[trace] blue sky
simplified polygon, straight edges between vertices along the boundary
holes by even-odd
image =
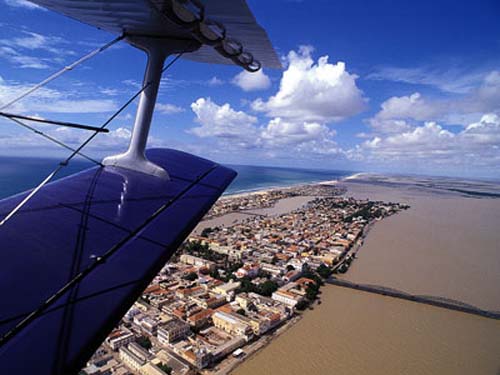
[[[150,145],[180,148],[224,163],[287,166],[334,169],[488,177],[500,177],[500,12],[500,3],[496,1],[396,1],[248,0],[258,21],[266,30],[284,65],[283,71],[268,69],[252,76],[233,66],[211,65],[182,60],[173,65],[163,80],[151,133]],[[94,48],[112,39],[112,35],[20,0],[0,0],[0,101],[5,102],[8,98]],[[13,112],[98,125],[135,91],[142,78],[146,56],[122,42],[52,83],[32,97],[9,109]],[[4,120],[0,120],[0,155],[63,156],[66,152]],[[111,125],[111,134],[100,137],[87,150],[88,154],[99,157],[126,149],[135,111],[134,104]],[[42,130],[76,146],[85,134],[79,131],[41,126]]]

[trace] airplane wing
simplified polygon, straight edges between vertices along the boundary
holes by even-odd
[[[190,31],[163,17],[157,9],[163,9],[170,0],[122,0],[118,1],[100,0],[29,0],[32,2],[98,28],[117,34],[127,33],[133,35],[143,35],[181,39],[192,39]],[[245,0],[202,0],[205,10],[205,17],[223,24],[229,37],[236,39],[265,67],[276,68],[281,68],[281,64],[265,31],[257,22]],[[185,54],[185,58],[197,61],[210,63],[231,64],[231,60],[222,56],[210,46],[204,44],[200,49],[194,52]]]
[[[178,151],[167,149],[154,149],[147,152],[148,159],[165,169],[171,180],[162,179],[121,168],[95,167],[47,185],[0,230],[0,294],[2,298],[0,313],[0,374],[43,374],[52,375],[77,373],[142,292],[237,174],[234,171],[204,159]],[[6,215],[27,193],[22,194],[0,201],[0,219]]]

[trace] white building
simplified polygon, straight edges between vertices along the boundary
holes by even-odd
[[[160,327],[159,326],[157,336],[160,343],[167,345],[173,342],[186,337],[190,332],[190,326],[186,323],[178,319],[172,319]]]
[[[106,341],[107,343],[111,348],[113,350],[117,350],[121,347],[126,345],[132,342],[135,338],[132,332],[126,329],[118,329],[114,331],[107,337]]]
[[[300,302],[303,300],[303,297],[287,291],[282,290],[278,290],[272,294],[272,299],[285,304],[289,306],[294,307]]]

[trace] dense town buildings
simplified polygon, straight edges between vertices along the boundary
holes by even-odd
[[[221,215],[229,212],[270,207],[279,200],[300,195],[311,197],[310,201],[302,207],[286,214],[273,216],[251,215],[244,221],[229,226],[208,228],[199,236],[191,236],[145,291],[142,296],[127,313],[118,328],[112,332],[84,370],[88,374],[178,374],[195,373],[204,369],[216,372],[216,365],[229,355],[240,356],[245,354],[246,347],[288,321],[314,300],[323,279],[335,270],[346,270],[344,262],[361,239],[368,224],[400,210],[400,205],[380,202],[359,201],[339,195],[344,191],[336,186],[315,185],[298,187],[257,194],[221,199],[207,216]]]

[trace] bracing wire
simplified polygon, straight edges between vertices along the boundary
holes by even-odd
[[[47,134],[15,118],[10,118],[10,120],[16,123],[20,126],[25,128],[47,139],[52,142],[61,146],[71,151],[75,151],[75,149],[59,140],[58,139]],[[98,161],[88,156],[81,152],[78,152],[79,156],[80,156],[100,166],[102,166],[101,162]]]
[[[58,174],[60,170],[64,168],[86,145],[92,141],[99,132],[100,131],[95,131],[63,161],[43,180],[15,207],[0,221],[0,227],[4,225],[9,220],[39,191]],[[129,105],[145,90],[154,82],[152,81],[148,81],[143,85],[141,89],[137,92],[98,128],[100,129],[104,129]],[[184,51],[180,53],[162,69],[161,73],[164,73],[169,68],[187,51],[188,51],[190,46],[188,46]]]
[[[2,111],[6,108],[16,103],[28,95],[39,89],[60,76],[66,72],[73,69],[77,66],[91,58],[101,52],[107,49],[121,40],[126,36],[121,34],[120,36],[100,47],[92,51],[74,62],[48,77],[44,80],[25,91],[10,101],[0,107],[0,111]]]
[[[5,118],[12,119],[26,120],[45,124],[62,126],[67,127],[85,130],[89,130],[101,132],[109,132],[109,129],[100,129],[96,127],[88,125],[81,124],[62,121],[51,120],[15,114],[9,113],[4,112],[0,111],[0,116]]]

